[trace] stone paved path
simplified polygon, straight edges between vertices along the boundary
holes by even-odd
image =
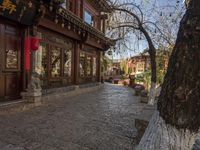
[[[133,96],[133,90],[125,87],[106,84],[98,91],[91,93],[69,98],[61,98],[47,103],[39,107],[26,111],[0,115],[0,150],[129,150],[134,149],[133,138],[136,134],[136,130],[134,126],[134,118],[142,113],[144,106],[143,104],[138,104],[138,98]],[[149,113],[145,116],[148,117]]]

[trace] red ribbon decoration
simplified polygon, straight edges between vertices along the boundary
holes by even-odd
[[[24,64],[25,70],[29,71],[30,69],[30,54],[31,42],[30,37],[25,37],[24,47],[24,51],[25,55],[24,53],[25,59]]]

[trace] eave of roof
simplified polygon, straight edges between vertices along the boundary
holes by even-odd
[[[61,9],[60,7],[61,11],[57,11],[57,15],[58,14],[63,17],[67,20],[78,26],[82,29],[86,31],[91,34],[96,36],[107,43],[109,45],[114,45],[114,42],[110,39],[106,37],[103,33],[91,26],[84,22],[83,20],[79,18],[75,15],[69,11],[62,8]]]
[[[107,12],[110,13],[111,12],[111,8],[107,1],[105,0],[90,0],[90,1],[94,6],[98,7],[99,10],[103,12]]]

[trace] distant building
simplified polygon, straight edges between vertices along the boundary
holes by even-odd
[[[148,53],[142,53],[144,54],[140,54],[132,57],[131,58],[128,63],[129,72],[131,75],[135,75],[140,74],[148,70],[149,68],[150,70],[150,57]]]
[[[104,75],[104,79],[115,78],[119,78],[117,77],[121,76],[122,73],[120,65],[121,61],[122,60],[110,60],[106,70],[105,69]]]
[[[129,74],[133,75],[137,75],[145,72],[146,71],[151,69],[150,66],[151,68],[150,54],[149,56],[148,52],[143,52],[145,53],[142,53],[138,55],[131,57],[127,64],[129,69]],[[158,60],[159,55],[161,57],[162,61],[158,62],[157,61],[157,65],[158,67],[163,69],[163,71],[166,71],[168,66],[168,63],[169,53],[164,51],[158,51],[156,55]],[[161,65],[163,66],[160,66]]]

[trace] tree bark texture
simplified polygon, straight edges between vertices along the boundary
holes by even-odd
[[[166,123],[174,126],[179,129],[189,129],[190,131],[197,132],[200,126],[200,13],[199,15],[200,7],[200,0],[191,0],[189,4],[188,8],[181,22],[176,44],[173,51],[170,59],[169,64],[168,70],[162,87],[161,94],[158,101],[158,109],[162,118],[166,121]]]
[[[160,115],[158,111],[155,111],[155,112],[146,130],[144,135],[141,140],[137,148],[135,149],[140,150],[191,150],[195,142],[196,136],[197,138],[197,133],[194,133],[189,130],[180,129],[182,130],[180,130],[171,125],[165,123],[165,122]]]
[[[151,82],[151,83],[149,95],[148,104],[150,105],[154,105],[155,104],[156,92],[156,83],[152,81]]]

